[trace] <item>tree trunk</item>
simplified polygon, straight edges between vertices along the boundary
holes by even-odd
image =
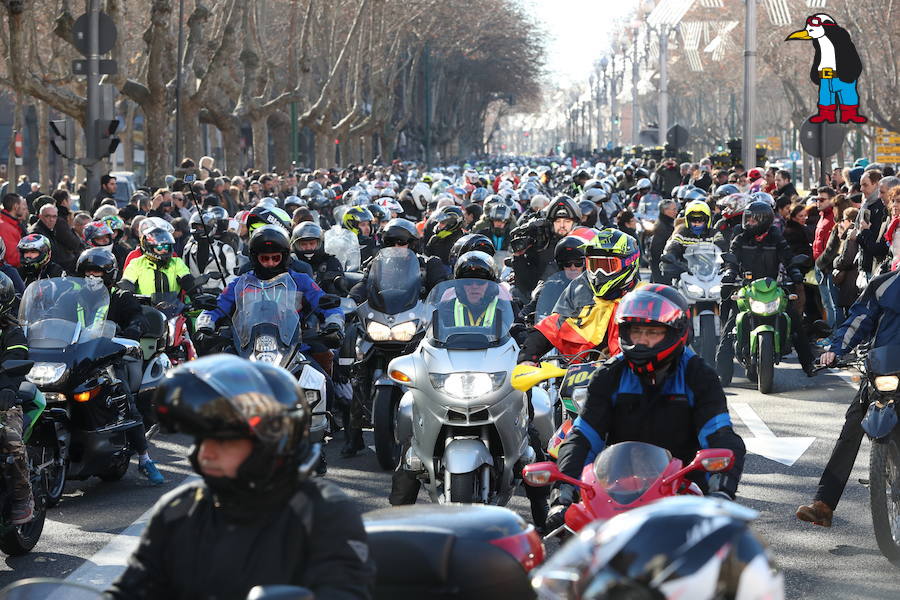
[[[324,133],[318,130],[314,130],[315,134],[315,158],[313,166],[317,168],[328,168],[332,166],[335,160],[333,139],[328,133]]]
[[[223,139],[225,158],[225,166],[223,171],[233,175],[242,172],[242,158],[240,144],[240,130],[236,122],[220,128]]]
[[[165,98],[161,98],[156,101],[146,103],[144,107],[145,125],[144,131],[146,178],[146,185],[160,187],[164,185],[164,178],[168,171],[169,159],[169,150],[167,142],[168,124],[168,114],[166,107]]]
[[[37,101],[38,141],[37,151],[38,165],[38,176],[37,181],[40,182],[42,192],[48,194],[52,193],[54,186],[54,177],[50,170],[49,149],[49,129],[47,125],[49,121],[49,107],[44,101]]]
[[[391,127],[385,127],[383,132],[380,136],[381,148],[382,156],[386,158],[390,157],[392,159],[395,153],[397,138],[397,133]]]
[[[362,147],[361,162],[364,164],[370,161],[374,156],[373,141],[374,139],[372,134],[367,134],[362,137]],[[386,157],[383,155],[384,158],[388,158]]]
[[[17,91],[15,95],[14,113],[13,120],[13,133],[18,132],[22,132],[24,128],[24,108],[23,103],[24,99],[24,95],[21,91]],[[14,147],[15,149],[15,135],[11,135],[8,150],[8,179],[14,186],[17,182],[18,174],[15,158]]]
[[[271,157],[273,165],[282,173],[291,167],[291,163],[293,159],[291,155],[291,125],[289,116],[282,111],[277,111],[270,116],[269,122],[270,135],[273,142],[273,156]]]
[[[202,155],[202,137],[200,113],[200,107],[184,98],[182,100],[182,125],[181,129],[182,139],[182,148],[183,156],[175,158],[180,163],[183,158],[190,158],[197,162]]]
[[[253,166],[263,172],[268,172],[270,168],[269,154],[268,150],[269,136],[269,130],[266,116],[251,119],[253,152]]]

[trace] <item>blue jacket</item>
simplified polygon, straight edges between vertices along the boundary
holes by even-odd
[[[323,310],[318,309],[318,304],[324,293],[309,275],[288,270],[297,285],[297,289],[303,296],[302,321],[314,312],[318,313],[323,319],[325,323],[336,323],[343,326],[343,314],[339,308]],[[233,280],[217,298],[217,308],[210,311],[204,311],[201,316],[210,318],[214,324],[222,318],[232,314],[236,305],[235,287],[245,281],[258,279],[252,270]]]
[[[831,351],[840,356],[847,353],[860,343],[872,339],[872,347],[879,347],[896,343],[891,341],[900,338],[900,284],[898,280],[899,271],[893,271],[876,277],[871,280],[855,303],[850,307],[848,316],[832,336]]]

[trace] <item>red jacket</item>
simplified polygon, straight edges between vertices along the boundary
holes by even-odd
[[[831,232],[835,225],[833,210],[828,209],[821,214],[816,226],[815,235],[812,248],[813,250],[813,260],[815,260],[824,252]]]
[[[18,220],[5,210],[0,210],[0,235],[5,245],[5,250],[4,261],[11,266],[18,268],[20,265],[20,258],[17,246],[22,236],[22,232]]]

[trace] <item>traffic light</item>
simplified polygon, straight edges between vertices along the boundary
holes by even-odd
[[[100,119],[95,122],[96,147],[98,156],[95,158],[104,158],[114,153],[120,143],[120,139],[114,135],[119,125],[118,119],[106,120],[108,119]]]
[[[52,136],[50,144],[54,151],[59,155],[65,158],[70,159],[75,157],[75,138],[76,134],[74,120],[67,118],[59,120],[51,120],[50,125]]]

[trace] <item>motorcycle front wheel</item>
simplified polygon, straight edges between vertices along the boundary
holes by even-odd
[[[775,360],[774,337],[772,331],[764,331],[759,334],[757,342],[758,346],[757,350],[758,354],[757,367],[757,385],[760,393],[767,394],[771,392],[773,387]]]
[[[900,451],[897,444],[898,436],[895,430],[887,440],[873,443],[870,456],[870,504],[876,541],[881,552],[894,566],[900,566]]]
[[[699,328],[700,332],[699,348],[701,356],[708,365],[714,366],[716,363],[716,352],[718,341],[715,331],[715,322],[716,316],[712,314],[706,314],[700,316]]]
[[[393,470],[398,464],[400,457],[401,446],[398,439],[397,422],[399,403],[399,395],[394,387],[383,386],[376,389],[372,407],[376,457],[383,470]]]

